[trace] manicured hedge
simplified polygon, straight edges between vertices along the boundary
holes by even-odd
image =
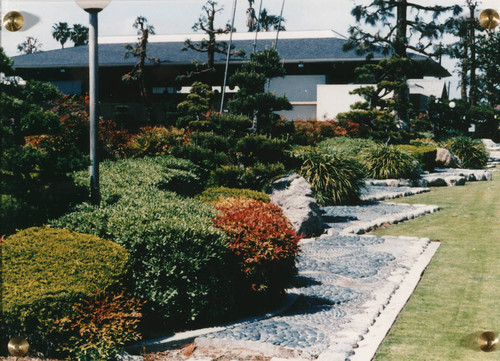
[[[270,202],[270,196],[265,193],[249,189],[244,189],[221,187],[212,187],[208,188],[197,197],[205,202],[212,202],[217,201],[221,198],[237,198],[244,197],[258,200],[266,202]]]
[[[422,169],[428,171],[433,171],[435,167],[436,162],[436,158],[437,148],[434,146],[428,146],[406,145],[398,145],[397,148],[403,151],[412,155],[419,163]]]
[[[377,143],[373,140],[361,138],[353,138],[340,136],[328,139],[318,144],[318,148],[323,152],[330,153],[336,153],[341,154],[359,159],[361,159],[361,154],[362,152],[377,146]]]
[[[102,204],[105,205],[117,202],[123,195],[138,192],[137,187],[159,189],[171,191],[181,194],[185,194],[189,195],[201,191],[204,184],[204,180],[207,176],[206,171],[187,160],[175,158],[171,156],[162,156],[160,157],[145,157],[141,159],[131,159],[116,161],[106,161],[101,163],[100,170],[101,175],[100,182]],[[76,183],[80,185],[89,186],[89,179],[87,171],[75,174]]]
[[[178,330],[188,324],[219,321],[228,315],[234,305],[233,275],[226,235],[211,224],[216,213],[212,207],[198,200],[180,197],[170,191],[162,189],[163,183],[171,170],[170,166],[182,168],[188,165],[195,169],[191,162],[174,160],[168,156],[157,159],[128,160],[114,163],[109,162],[102,165],[101,182],[106,201],[99,208],[84,203],[78,210],[52,222],[55,227],[66,228],[100,236],[123,245],[131,254],[132,293],[138,297],[144,297],[148,302],[148,315],[154,318],[156,325]]]
[[[21,231],[7,238],[2,244],[2,316],[4,323],[4,337],[23,336],[28,340],[32,348],[45,354],[53,354],[58,345],[58,335],[50,333],[54,321],[71,313],[72,306],[99,290],[107,290],[120,283],[123,279],[128,268],[129,257],[127,251],[118,244],[90,235],[52,228],[30,228]]]

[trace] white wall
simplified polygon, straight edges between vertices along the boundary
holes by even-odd
[[[326,75],[291,75],[280,78],[275,78],[271,80],[269,90],[279,96],[286,95],[290,102],[298,101],[302,102],[309,101],[316,101],[317,97],[317,84],[325,84],[326,80]]]
[[[348,85],[317,85],[317,107],[316,116],[317,120],[330,120],[335,119],[338,113],[351,111],[350,106],[356,102],[364,99],[357,95],[348,94],[353,90],[362,87],[358,84],[350,84]]]

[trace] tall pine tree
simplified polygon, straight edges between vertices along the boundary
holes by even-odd
[[[436,56],[440,50],[432,47],[433,41],[441,36],[447,28],[447,23],[450,19],[443,21],[439,19],[440,15],[446,14],[458,15],[463,9],[459,6],[426,6],[406,0],[373,0],[367,5],[356,5],[351,12],[355,18],[358,25],[349,28],[350,37],[343,49],[348,50],[355,49],[359,53],[364,53],[369,58],[373,57],[373,53],[380,51],[385,55],[394,54],[401,59],[409,58],[409,50],[427,56]],[[408,90],[396,90],[393,95],[396,102],[409,103]],[[398,112],[397,117],[402,127],[407,128],[408,114]],[[416,42],[412,42],[412,37],[418,38]],[[362,23],[367,26],[368,30],[364,27]],[[376,31],[372,30],[375,26]]]

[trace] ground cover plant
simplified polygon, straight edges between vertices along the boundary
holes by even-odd
[[[91,297],[101,291],[106,291],[121,288],[128,270],[129,255],[125,249],[117,244],[94,236],[63,230],[48,228],[29,228],[12,235],[2,242],[2,310],[3,332],[1,338],[4,345],[10,337],[22,336],[28,339],[32,349],[47,355],[56,355],[59,347],[71,347],[71,341],[60,332],[51,332],[56,320],[72,314],[72,307]]]
[[[498,283],[500,273],[498,233],[500,226],[500,209],[498,198],[500,191],[500,181],[498,173],[494,173],[493,182],[476,182],[468,183],[463,187],[435,188],[430,193],[394,201],[404,203],[437,204],[443,209],[439,212],[375,232],[376,235],[409,235],[439,240],[442,244],[424,274],[420,283],[378,351],[375,360],[421,361],[428,360],[492,360],[497,358],[495,353],[480,352],[476,342],[477,334],[484,331],[498,332],[500,321],[500,314],[495,312],[500,294]]]

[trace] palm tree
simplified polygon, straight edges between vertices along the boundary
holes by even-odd
[[[71,35],[71,30],[66,22],[59,22],[58,24],[54,24],[52,28],[52,35],[55,40],[61,43],[62,48],[64,49],[64,45]]]
[[[86,27],[80,24],[73,24],[73,28],[70,31],[70,38],[72,42],[73,42],[75,47],[78,46],[87,45],[88,43],[88,35],[89,31],[88,27]]]
[[[285,31],[286,30],[284,26],[279,23],[281,22],[285,22],[285,19],[283,17],[275,15],[270,15],[268,14],[266,9],[265,8],[261,11],[260,15],[258,29],[260,29],[260,31],[269,31],[274,29],[275,30]]]

